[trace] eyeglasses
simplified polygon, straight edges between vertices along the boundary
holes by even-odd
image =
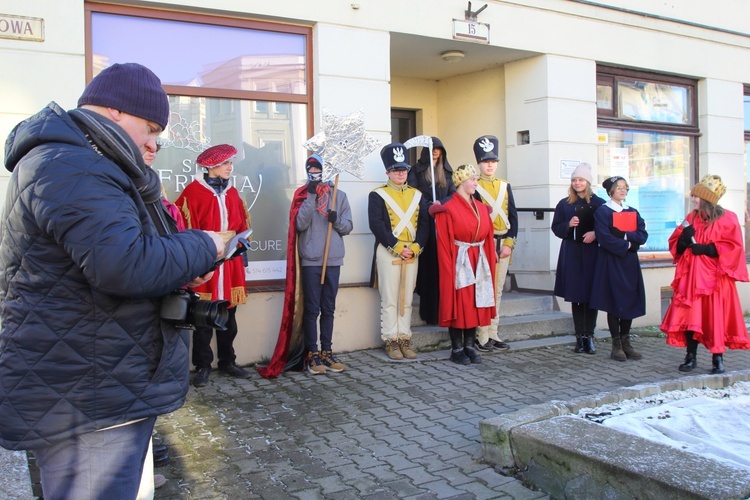
[[[617,190],[621,190],[619,191],[625,190],[623,191],[627,192],[629,191],[629,187],[625,186],[618,186],[614,189]]]

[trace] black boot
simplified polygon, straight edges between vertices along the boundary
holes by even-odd
[[[472,364],[481,364],[481,356],[475,352],[474,346],[476,339],[476,328],[469,329],[463,329],[464,351],[465,355],[467,356]]]
[[[585,351],[585,339],[583,334],[576,333],[576,345],[574,349],[575,354],[576,353],[581,353]]]
[[[449,334],[451,342],[451,353],[450,360],[458,364],[467,365],[471,362],[464,352],[462,330],[451,327],[449,327]]]
[[[618,361],[626,361],[627,357],[623,350],[621,340],[619,318],[609,313],[607,316],[608,327],[609,326],[612,339],[612,345],[611,358]]]
[[[576,345],[574,349],[574,353],[582,353],[585,349],[584,337],[585,333],[585,305],[581,303],[573,302],[571,308],[576,338]]]
[[[584,352],[588,354],[593,354],[597,351],[595,349],[594,334],[598,313],[597,309],[592,309],[585,303],[585,317]]]
[[[682,372],[689,372],[697,367],[697,350],[698,342],[693,339],[693,331],[686,331],[687,351],[685,359],[683,364],[679,365],[678,370]]]
[[[593,332],[587,332],[583,337],[583,348],[585,353],[589,354],[593,354],[596,352],[595,347],[594,340],[594,336]]]
[[[712,369],[711,374],[721,374],[725,372],[723,361],[723,354],[713,354],[712,359],[712,364],[713,368]]]

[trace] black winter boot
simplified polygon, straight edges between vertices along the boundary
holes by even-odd
[[[574,349],[575,354],[576,353],[583,353],[585,350],[585,338],[583,334],[576,333],[576,345]]]
[[[697,367],[697,350],[698,342],[693,339],[693,331],[686,331],[687,352],[683,364],[679,365],[678,370],[682,372],[689,372]]]
[[[464,352],[469,359],[471,364],[481,364],[481,356],[475,352],[474,346],[476,339],[476,328],[469,329],[463,329],[464,347]]]
[[[593,332],[587,332],[583,337],[583,348],[585,353],[589,354],[593,354],[596,352],[595,347],[594,340],[594,336]]]
[[[576,345],[574,349],[574,353],[582,353],[585,349],[584,339],[585,333],[585,304],[574,302],[571,304],[571,308],[576,338]]]
[[[471,362],[464,352],[463,341],[463,335],[462,330],[451,327],[449,327],[449,332],[451,343],[451,353],[450,360],[461,365],[467,365]]]
[[[712,364],[713,368],[712,369],[711,374],[721,374],[725,372],[723,361],[723,354],[713,354],[712,359]]]
[[[594,339],[594,330],[595,330],[598,313],[597,309],[592,309],[585,303],[585,319],[584,352],[588,354],[592,354],[596,353]]]

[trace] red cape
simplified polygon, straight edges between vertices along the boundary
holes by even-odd
[[[284,371],[291,369],[301,369],[304,341],[301,328],[302,307],[297,308],[296,304],[301,302],[301,289],[297,272],[298,265],[296,219],[300,207],[307,198],[307,185],[303,185],[295,191],[291,204],[288,233],[286,274],[284,302],[281,323],[275,349],[271,360],[267,366],[259,366],[258,371],[261,376],[267,379],[275,378]]]
[[[660,327],[667,335],[667,344],[678,347],[686,346],[685,331],[692,331],[694,339],[704,345],[713,353],[723,353],[725,348],[736,349],[750,349],[750,342],[735,282],[748,280],[748,276],[741,231],[737,217],[733,212],[727,210],[724,215],[709,225],[693,214],[689,218],[696,230],[695,237],[698,244],[715,243],[719,258],[696,255],[689,248],[682,254],[677,254],[676,247],[683,230],[682,225],[676,228],[669,240],[670,250],[676,263],[675,276],[672,284],[673,298]]]
[[[455,240],[467,242],[483,242],[484,253],[489,263],[492,280],[494,286],[496,263],[496,254],[492,222],[490,218],[491,208],[479,202],[472,201],[478,211],[478,221],[473,209],[461,196],[455,194],[436,212],[435,219],[437,235],[437,250],[439,271],[438,275],[440,290],[438,316],[438,324],[445,327],[470,328],[489,325],[491,321],[496,315],[496,307],[477,307],[475,297],[475,285],[471,285],[459,290],[455,288],[456,263],[458,248],[455,244]],[[468,252],[472,267],[475,272],[479,258],[479,247],[472,247]]]

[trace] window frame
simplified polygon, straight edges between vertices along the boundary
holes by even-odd
[[[92,33],[93,15],[98,13],[159,20],[184,22],[222,27],[247,29],[305,36],[305,93],[263,92],[248,90],[222,89],[207,87],[195,87],[175,85],[162,85],[168,96],[199,98],[214,98],[244,101],[266,101],[271,112],[270,103],[275,102],[306,105],[307,113],[307,130],[313,132],[315,122],[313,66],[313,31],[311,25],[274,23],[249,18],[220,16],[207,13],[201,13],[143,7],[117,5],[86,2],[84,6],[85,26],[85,78],[87,85],[93,78],[93,37]],[[284,285],[285,279],[245,281],[245,286],[250,291],[260,291],[275,290]]]
[[[692,185],[696,182],[699,174],[699,150],[698,139],[701,135],[698,116],[697,90],[698,80],[689,78],[640,70],[597,64],[596,75],[596,86],[611,84],[612,92],[612,109],[600,109],[597,105],[597,130],[604,128],[623,130],[630,130],[688,136],[693,138],[692,154],[693,162],[693,167],[688,184]],[[617,114],[619,107],[617,83],[621,80],[630,80],[634,79],[650,83],[682,85],[688,88],[688,103],[690,107],[690,118],[691,124],[678,124],[618,118]],[[662,251],[638,252],[639,260],[651,262],[657,265],[668,264],[672,262],[672,256],[668,252]],[[747,132],[745,137],[750,137]]]
[[[272,23],[249,19],[174,11],[95,3],[85,3],[86,24],[85,39],[86,60],[85,64],[86,82],[90,82],[93,77],[92,44],[92,35],[91,30],[93,13],[102,13],[127,16],[219,26],[304,35],[306,39],[305,70],[305,79],[306,93],[296,94],[276,92],[263,92],[248,90],[237,90],[171,85],[162,86],[168,94],[195,97],[212,97],[245,100],[268,101],[277,101],[308,104],[308,130],[314,130],[313,94],[313,56],[312,27],[308,26]]]

